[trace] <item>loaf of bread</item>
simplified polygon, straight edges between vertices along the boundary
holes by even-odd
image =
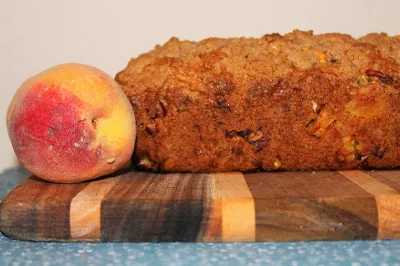
[[[133,105],[137,120],[137,143],[134,160],[141,168],[157,171],[171,171],[208,172],[212,171],[303,170],[370,168],[392,168],[400,166],[400,36],[391,37],[383,33],[379,34],[373,33],[357,39],[348,35],[335,33],[318,35],[297,30],[283,36],[279,34],[268,34],[260,38],[210,38],[199,42],[181,41],[175,38],[149,52],[131,60],[128,66],[116,76],[116,80],[121,86]]]

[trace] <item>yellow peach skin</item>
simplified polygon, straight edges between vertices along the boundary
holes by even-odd
[[[117,83],[108,75],[96,68],[86,65],[72,63],[55,66],[27,80],[19,89],[14,96],[8,110],[7,117],[7,128],[15,153],[23,165],[34,174],[43,179],[54,182],[69,183],[85,181],[109,174],[122,167],[132,157],[136,135],[135,117],[131,106],[127,98]]]

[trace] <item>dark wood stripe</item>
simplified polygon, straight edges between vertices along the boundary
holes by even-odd
[[[37,241],[44,240],[67,240],[71,238],[70,234],[69,215],[70,203],[73,197],[83,189],[89,183],[74,184],[76,185],[50,183],[39,179],[33,176],[26,180],[9,194],[2,204],[8,208],[2,208],[1,215],[3,233],[13,238],[24,240],[33,240]]]
[[[222,242],[222,207],[219,201],[216,200],[219,194],[216,188],[216,180],[214,174],[208,174],[203,177],[205,179],[201,180],[203,188],[203,204],[202,208],[203,210],[202,219],[197,237],[196,242]]]
[[[201,229],[202,221],[207,220],[206,213],[203,204],[205,199],[210,197],[210,187],[208,184],[208,175],[196,174],[169,174],[169,175],[142,173],[135,173],[131,172],[123,176],[120,181],[108,194],[103,200],[101,208],[101,218],[102,240],[107,241],[130,241],[134,242],[141,241],[196,241]]]
[[[254,199],[256,211],[256,241],[263,241],[323,240],[358,239],[375,239],[377,235],[377,209],[375,200],[373,196],[336,172],[317,172],[313,173],[307,172],[278,172],[274,173],[256,173],[244,175]]]
[[[334,171],[316,171],[314,172],[265,172],[245,174],[245,178],[248,184],[250,190],[253,194],[253,196],[259,199],[264,198],[295,197],[307,198],[310,197],[314,198],[343,197],[343,195],[352,195],[356,197],[369,197],[372,195],[355,184],[339,173]]]

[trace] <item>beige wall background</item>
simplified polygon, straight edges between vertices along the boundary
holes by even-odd
[[[182,39],[199,40],[210,36],[223,37],[244,36],[259,37],[266,33],[276,32],[285,33],[296,28],[306,30],[312,29],[315,33],[340,32],[360,36],[370,32],[386,32],[392,35],[400,34],[400,24],[399,19],[400,1],[352,0],[319,1],[315,0],[289,1],[280,0],[270,1],[219,1],[215,0],[181,1],[172,0],[164,1],[88,1],[79,0],[59,1],[50,0],[24,1],[17,0],[13,1],[0,0],[0,121],[0,163],[0,172],[9,167],[16,165],[17,161],[8,138],[5,121],[7,108],[15,91],[25,79],[51,66],[67,62],[77,62],[89,64],[98,67],[113,76],[127,65],[129,59],[149,50],[155,45],[165,43],[172,35]]]

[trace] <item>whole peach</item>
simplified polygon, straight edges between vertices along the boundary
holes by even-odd
[[[23,165],[35,175],[48,181],[62,183],[74,183],[92,179],[109,174],[120,168],[131,158],[134,148],[136,133],[135,119],[132,107],[127,98],[117,83],[107,74],[96,68],[86,65],[72,63],[55,66],[27,80],[16,92],[9,107],[7,115],[7,127],[11,142],[16,155]]]

